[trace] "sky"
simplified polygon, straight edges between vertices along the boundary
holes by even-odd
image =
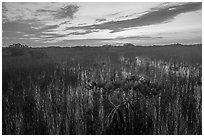
[[[111,2],[96,3],[84,2],[73,3],[67,2],[68,3],[38,2],[2,2],[2,38],[3,46],[8,46],[14,43],[22,43],[32,47],[63,46],[71,47],[72,46],[100,46],[108,44],[116,46],[122,45],[125,43],[131,43],[135,45],[141,45],[145,46],[170,44],[177,43],[185,44],[202,43],[202,2],[192,3],[185,3],[187,2],[176,3],[138,2],[131,3]]]

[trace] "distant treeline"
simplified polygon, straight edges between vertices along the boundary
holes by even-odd
[[[65,58],[73,56],[79,56],[76,58],[83,58],[96,57],[105,56],[103,55],[109,56],[112,58],[115,56],[120,56],[120,55],[132,57],[137,56],[144,56],[157,59],[169,60],[173,58],[174,59],[179,59],[194,63],[201,63],[202,61],[202,44],[185,45],[179,44],[164,45],[142,46],[136,46],[130,43],[123,44],[125,45],[123,46],[119,46],[105,45],[98,47],[85,46],[67,47],[49,47],[33,48],[29,48],[29,46],[17,43],[17,44],[10,45],[9,47],[5,48],[3,48],[3,56],[19,56],[28,55],[28,54],[32,56],[39,57],[38,58],[47,56],[52,58],[54,57],[61,58]]]
[[[202,61],[202,44],[188,45],[174,44],[170,45],[158,46],[135,46],[131,44],[127,44],[123,46],[117,46],[105,45],[101,47],[92,47],[84,46],[80,47],[80,46],[68,48],[68,47],[61,48],[57,47],[42,48],[47,54],[49,56],[59,56],[63,57],[67,56],[67,57],[75,55],[79,58],[85,58],[88,56],[98,57],[106,55],[111,57],[112,59],[114,55],[115,56],[119,56],[121,55],[129,57],[138,56],[144,56],[157,59],[169,60],[173,58],[180,59],[190,62],[195,63],[201,63]]]

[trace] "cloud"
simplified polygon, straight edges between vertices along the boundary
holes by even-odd
[[[97,21],[95,22],[102,22],[107,20],[104,18],[100,18],[95,20]]]
[[[7,7],[6,9],[5,3],[2,3],[2,21],[3,23],[7,21],[8,20],[5,14],[6,14],[7,11],[8,13]]]
[[[33,20],[36,22],[46,23],[47,22],[52,22],[61,19],[65,19],[63,18],[69,19],[69,20],[74,18],[74,14],[79,10],[79,6],[73,4],[67,3],[48,3],[28,2],[24,3],[20,2],[13,2],[11,3],[3,2],[2,8],[3,22],[13,22],[18,21],[23,22],[29,20]]]
[[[36,36],[33,34],[26,34],[23,36],[27,37]]]
[[[99,30],[84,30],[84,32],[76,32],[78,31],[67,34],[69,35],[83,35],[88,34],[94,32],[99,32]]]
[[[58,10],[55,16],[55,18],[59,19],[68,18],[73,19],[74,15],[74,12],[75,14],[78,10],[80,8],[76,5],[67,5],[67,6],[60,8],[59,11]]]
[[[46,9],[42,8],[44,9],[39,9],[36,11],[36,15],[39,16],[40,14],[40,16],[44,15],[48,15],[52,16],[56,19],[64,19],[64,18],[68,19],[72,19],[74,18],[74,14],[79,10],[79,6],[75,5],[71,5],[73,4],[69,5],[65,5],[65,6],[58,9],[53,9],[55,10],[51,9]]]
[[[160,37],[148,36],[131,36],[127,37],[122,36],[114,38],[119,40],[128,39],[136,39],[141,40],[154,39],[162,39],[163,37],[158,36]]]
[[[56,13],[56,11],[55,10],[43,9],[38,9],[37,12],[40,13]]]
[[[37,34],[42,32],[46,30],[55,29],[60,26],[56,25],[43,25],[38,27],[34,27],[31,25],[27,23],[21,22],[5,22],[7,23],[3,23],[2,28],[5,32],[13,33],[17,33],[21,34],[19,33],[32,34]]]
[[[59,24],[60,25],[67,24],[71,24],[69,20],[68,21],[64,21]]]
[[[53,32],[51,31],[52,32],[46,31],[48,32],[42,32],[40,35],[41,38],[53,40],[52,41],[55,39],[55,42],[57,42],[63,41],[69,39],[70,37],[68,36],[72,36],[83,35],[95,32],[99,32],[99,30],[70,30],[65,33],[64,34],[60,33]],[[47,41],[49,40],[45,40]],[[53,42],[51,42],[53,43],[55,43]]]
[[[41,31],[46,30],[55,29],[60,26],[56,25],[47,25],[43,27],[39,30]]]
[[[14,32],[18,31],[19,32],[27,32],[31,31],[30,28],[31,30],[31,26],[28,24],[16,22],[5,22],[7,23],[3,23],[2,28],[4,31]]]
[[[35,37],[31,37],[28,39],[39,40],[41,38]]]
[[[120,14],[121,13],[123,12],[115,12],[117,13],[113,13],[106,15],[109,16],[115,16]]]
[[[67,35],[58,34],[52,33],[48,34],[43,34],[39,37],[44,38],[54,38],[52,39],[56,38],[54,39],[62,37],[66,37]]]
[[[109,29],[113,31],[111,32],[116,32],[120,31],[125,28],[138,27],[152,25],[158,24],[165,23],[169,21],[175,19],[173,18],[180,14],[189,12],[196,11],[202,8],[202,3],[200,2],[196,2],[198,3],[184,3],[177,5],[172,5],[168,6],[158,7],[153,8],[148,11],[146,11],[146,14],[144,14],[136,18],[124,20],[117,21],[113,21],[107,22],[100,24],[96,24],[87,26],[79,27],[71,27],[71,29]],[[69,26],[68,29],[70,29]]]

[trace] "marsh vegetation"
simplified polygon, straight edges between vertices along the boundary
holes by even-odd
[[[201,45],[195,46],[179,46],[149,47],[110,47],[92,48],[86,47],[64,48],[41,48],[39,49],[27,48],[23,50],[23,54],[13,55],[9,48],[3,49],[3,53],[2,76],[3,80],[2,93],[2,134],[69,134],[74,135],[87,134],[91,135],[108,134],[124,134],[129,135],[134,134],[145,135],[149,134],[158,135],[181,135],[202,134],[202,65],[201,61],[202,54]]]

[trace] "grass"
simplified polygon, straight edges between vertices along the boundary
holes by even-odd
[[[141,135],[145,134],[164,135],[183,135],[202,134],[202,88],[201,76],[202,76],[200,59],[191,56],[175,57],[170,56],[168,57],[156,56],[138,55],[137,52],[133,54],[132,49],[128,51],[121,50],[121,48],[107,51],[102,49],[71,49],[67,50],[58,48],[53,51],[50,49],[44,49],[48,55],[41,58],[36,58],[30,55],[10,57],[3,57],[3,66],[2,115],[2,134],[49,134],[53,135],[66,134],[72,135],[113,134],[124,134],[128,135],[135,134]],[[98,53],[96,57],[92,53]]]

